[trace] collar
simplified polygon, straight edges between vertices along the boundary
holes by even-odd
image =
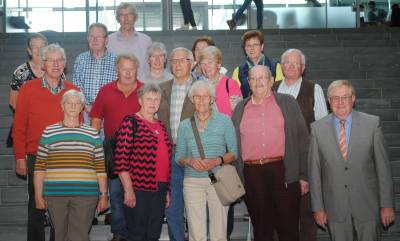
[[[294,84],[291,85],[287,85],[286,82],[285,77],[283,80],[282,85],[287,88],[293,88],[297,86],[300,86],[302,82],[302,77],[301,77],[295,81]]]
[[[56,88],[51,87],[48,83],[47,78],[46,80],[45,74],[41,79],[41,83],[43,88],[47,88],[50,92],[54,94],[58,94],[62,90],[65,88],[64,85],[65,76],[63,73],[61,77]]]
[[[253,63],[247,56],[246,59],[246,64],[248,65],[249,69],[250,69],[256,65],[265,65],[265,55],[263,54],[262,53],[257,63]]]

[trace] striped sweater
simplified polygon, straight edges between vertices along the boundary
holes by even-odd
[[[34,173],[45,172],[45,177],[43,191],[43,196],[99,196],[98,181],[98,177],[102,176],[106,176],[105,170],[103,146],[96,130],[84,124],[77,128],[67,128],[58,123],[46,127],[42,135],[39,145],[37,158]]]
[[[115,170],[116,174],[124,171],[129,172],[133,187],[136,190],[154,192],[158,191],[158,183],[156,180],[156,159],[158,147],[158,136],[147,126],[143,120],[136,115],[131,115],[125,117],[121,123],[116,138],[116,145],[114,158],[115,164]],[[163,123],[158,120],[163,128],[164,136],[164,140],[168,148],[169,158],[171,157],[172,143]],[[137,126],[136,133],[133,133],[133,124],[131,120],[132,118],[136,118]]]

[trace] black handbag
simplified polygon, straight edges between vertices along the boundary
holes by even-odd
[[[114,134],[104,139],[103,144],[105,162],[105,166],[107,175],[109,179],[113,179],[118,178],[118,175],[114,173],[114,165],[115,167],[114,157],[116,145],[116,138],[118,134],[118,129]],[[135,135],[137,128],[137,123],[136,118],[132,115],[130,115],[129,118],[132,123],[133,129],[133,139],[132,141],[134,142]]]

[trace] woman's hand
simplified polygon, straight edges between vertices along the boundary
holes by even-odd
[[[219,158],[209,159],[211,158],[201,159],[200,158],[194,159],[189,159],[189,162],[188,160],[187,165],[192,167],[194,169],[199,172],[202,172],[211,170],[216,166],[220,164],[221,162],[220,158],[218,157]]]
[[[108,199],[108,195],[100,195],[97,207],[97,210],[99,213],[104,211],[109,208]]]
[[[42,210],[46,210],[47,208],[47,201],[42,197],[44,196],[36,196],[35,198],[36,208]]]
[[[134,208],[136,205],[136,198],[133,188],[132,188],[128,190],[125,190],[124,197],[124,203],[127,207]]]

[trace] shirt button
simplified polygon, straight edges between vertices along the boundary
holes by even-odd
[[[348,167],[345,167],[346,172],[348,169]]]
[[[349,187],[347,186],[349,185],[345,185],[345,188]]]

